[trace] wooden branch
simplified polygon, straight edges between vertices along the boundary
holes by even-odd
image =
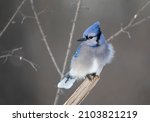
[[[83,82],[76,90],[64,104],[65,105],[79,105],[86,97],[91,91],[97,83],[99,81],[100,77],[98,76],[94,76],[96,77],[91,77],[91,79],[90,81],[87,77]]]

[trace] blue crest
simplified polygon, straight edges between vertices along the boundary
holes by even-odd
[[[97,35],[99,32],[100,34],[100,22],[98,21],[96,22],[90,26],[84,31],[83,36],[84,37],[88,35],[90,33],[95,33]]]

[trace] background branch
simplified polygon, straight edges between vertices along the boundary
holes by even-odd
[[[30,0],[32,11],[33,9],[34,16],[38,27],[42,37],[42,39],[45,45],[49,55],[50,56],[55,67],[60,76],[62,75],[60,70],[56,62],[52,52],[49,46],[47,41],[46,36],[42,28],[38,17],[38,12],[37,14],[35,9],[33,0]]]
[[[5,54],[0,56],[0,59],[4,59],[3,63],[7,63],[5,62],[7,61],[9,57],[14,57],[19,59],[20,60],[24,61],[30,65],[36,72],[37,70],[37,65],[31,61],[23,57],[16,54],[15,53],[20,50],[22,49],[22,47],[18,47],[20,48],[17,48],[3,52],[3,53],[7,53]]]
[[[131,38],[130,34],[127,30],[136,26],[148,20],[149,18],[150,20],[150,16],[147,17],[136,22],[135,21],[138,17],[141,12],[150,4],[150,1],[148,1],[148,3],[147,1],[145,5],[144,3],[144,6],[139,10],[137,12],[126,26],[124,27],[121,26],[121,29],[114,34],[106,40],[109,41],[110,41],[122,33],[126,33],[127,34],[129,38]]]
[[[20,10],[19,12],[22,17],[21,24],[23,24],[26,19],[34,19],[36,18],[32,16],[28,16],[24,15]]]
[[[0,33],[0,38],[2,36],[5,31],[6,31],[8,27],[11,23],[15,17],[22,7],[26,1],[27,0],[23,0],[20,5],[19,5],[17,9],[12,16],[6,25]]]

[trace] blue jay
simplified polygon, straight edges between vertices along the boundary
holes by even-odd
[[[112,45],[106,41],[104,36],[100,28],[100,24],[99,22],[95,22],[95,23],[86,29],[83,34],[83,38],[79,39],[78,41],[82,42],[81,43],[73,56],[71,61],[70,70],[58,84],[57,87],[59,88],[70,89],[73,85],[75,81],[82,79],[84,79],[90,75],[100,75],[101,72],[103,68],[106,64],[110,63],[114,55],[114,50]]]

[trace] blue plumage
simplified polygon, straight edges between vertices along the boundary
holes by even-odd
[[[96,21],[98,22],[96,22],[90,26],[84,31],[83,36],[84,37],[88,36],[89,33],[95,33],[95,37],[96,35],[97,34],[101,32],[100,27],[100,22]]]
[[[70,70],[65,76],[58,84],[58,88],[61,88],[68,89],[72,87],[75,81],[82,79],[91,74],[101,75],[100,74],[103,68],[106,64],[110,63],[114,55],[114,51],[113,47],[110,43],[106,42],[105,38],[100,28],[100,22],[95,22],[95,23],[88,27],[83,33],[83,38],[82,38],[77,41],[81,41],[81,44],[80,44],[72,58],[70,68]]]
[[[81,47],[82,47],[82,44],[80,44],[73,56],[73,57],[77,58],[79,56]]]

